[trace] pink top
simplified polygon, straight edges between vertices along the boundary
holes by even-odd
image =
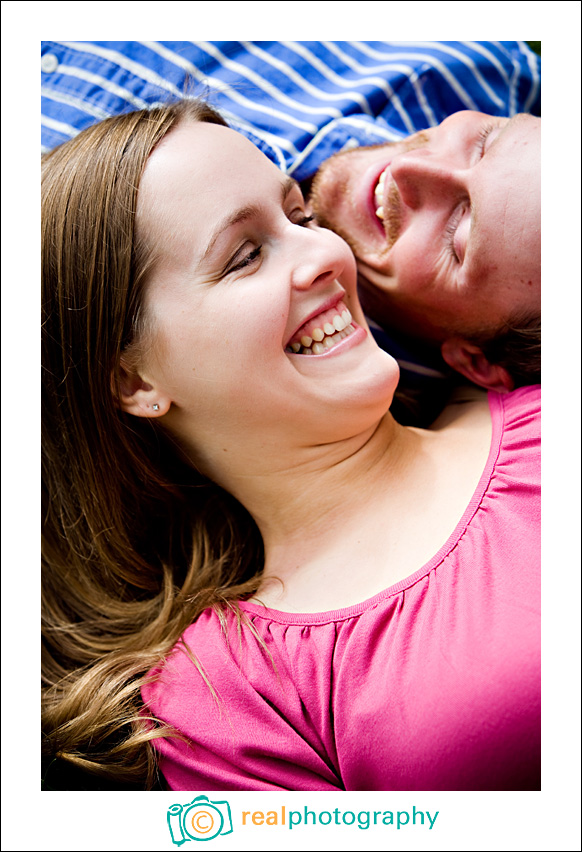
[[[144,690],[144,698],[151,711],[185,735],[187,742],[174,738],[157,740],[163,773],[172,790],[531,790],[540,788],[540,461],[539,456],[540,388],[530,386],[505,395],[489,394],[493,431],[489,457],[475,494],[450,538],[438,553],[416,573],[364,602],[341,610],[312,614],[288,614],[243,601],[240,606],[273,656],[275,667],[246,625],[238,636],[233,614],[227,614],[229,642],[213,609],[204,611],[183,637],[201,663],[218,696],[217,701],[184,651],[174,649],[159,680]]]

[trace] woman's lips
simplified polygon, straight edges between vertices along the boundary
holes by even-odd
[[[290,339],[284,350],[289,353],[308,355],[323,354],[327,349],[331,349],[354,331],[351,314],[344,302],[338,301],[334,307],[325,310],[313,317],[301,326]]]
[[[324,359],[346,351],[366,339],[368,335],[364,328],[353,322],[343,330],[330,337],[325,337],[322,342],[312,342],[311,347],[303,347],[297,352],[286,350],[292,358]]]
[[[341,292],[337,292],[332,296],[331,296],[310,314],[295,330],[288,340],[287,345],[292,341],[302,334],[307,325],[327,311],[337,307],[340,303],[343,305],[342,299],[345,294],[345,290],[341,287]]]

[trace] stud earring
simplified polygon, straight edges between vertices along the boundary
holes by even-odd
[[[154,403],[152,407],[154,411],[159,411],[159,404],[155,403]]]

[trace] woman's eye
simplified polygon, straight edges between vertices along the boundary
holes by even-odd
[[[304,216],[302,217],[297,221],[293,223],[303,227],[307,225],[311,222],[316,218],[312,215],[308,216]]]
[[[249,265],[255,261],[260,255],[262,250],[262,245],[259,245],[253,250],[242,258],[241,260],[237,261],[231,266],[227,270],[227,274],[232,272],[237,271]]]
[[[228,266],[224,274],[229,274],[233,272],[238,271],[250,265],[260,257],[263,246],[259,245],[239,260],[235,260],[232,265]],[[292,223],[299,226],[304,227],[315,220],[315,216],[311,215],[308,216],[298,212],[298,218],[294,221],[294,214],[291,214],[289,218]]]

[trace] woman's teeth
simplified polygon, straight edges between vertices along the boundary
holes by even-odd
[[[389,167],[387,167],[380,176],[374,192],[374,198],[376,209],[376,216],[384,222],[384,210],[383,205],[384,193],[384,189],[386,177]]]
[[[349,310],[345,309],[341,314],[337,314],[324,323],[312,329],[309,335],[305,334],[285,348],[287,352],[304,355],[321,354],[332,348],[356,329],[352,324],[352,317]]]

